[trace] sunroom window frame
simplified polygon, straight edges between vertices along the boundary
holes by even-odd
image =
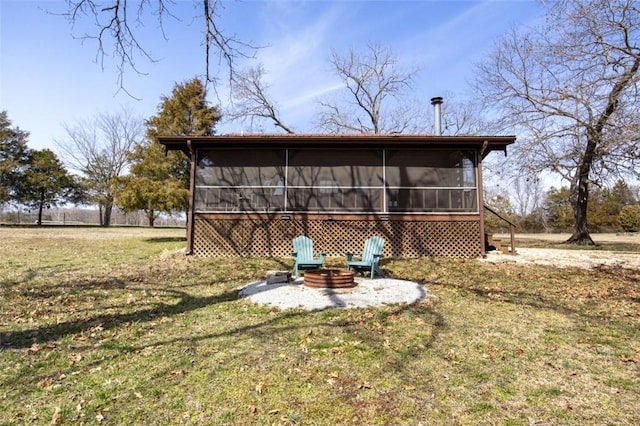
[[[478,173],[479,161],[477,149],[471,148],[462,149],[457,147],[441,149],[433,148],[422,149],[412,148],[406,149],[401,147],[367,148],[361,149],[357,148],[329,149],[297,147],[293,148],[260,148],[256,150],[275,152],[278,158],[284,151],[284,162],[282,169],[285,176],[281,186],[279,181],[276,186],[254,185],[197,185],[197,176],[193,176],[195,183],[194,213],[227,213],[231,212],[258,213],[271,213],[275,212],[293,214],[299,213],[310,214],[365,214],[382,215],[440,214],[445,213],[468,214],[478,214],[480,203],[478,199]],[[381,154],[381,171],[382,181],[380,185],[350,186],[344,186],[338,185],[339,191],[381,190],[380,196],[381,208],[372,210],[336,209],[334,210],[292,209],[290,201],[290,190],[307,188],[312,189],[333,189],[337,186],[325,185],[291,185],[291,152],[302,150],[324,152],[329,152],[333,155],[340,151],[367,151]],[[394,150],[428,152],[442,155],[449,154],[459,151],[463,153],[472,154],[473,158],[465,155],[472,163],[473,168],[474,186],[388,186],[388,169],[387,152]],[[247,189],[251,190],[262,189],[262,193],[283,186],[282,204],[272,208],[268,207],[259,209],[252,208],[244,209],[240,204],[235,208],[225,208],[207,209],[199,205],[198,194],[199,190],[216,189]],[[390,190],[433,190],[437,192],[443,190],[460,191],[463,202],[466,191],[473,193],[474,204],[471,209],[460,208],[455,209],[449,204],[448,208],[424,208],[417,210],[393,210],[389,205]],[[199,151],[196,160],[198,164],[214,151],[237,152],[245,151],[243,149],[226,147],[222,148],[213,147],[208,149]],[[461,167],[446,167],[445,169],[454,168],[460,170],[460,180],[466,185],[464,173],[465,168]],[[200,167],[195,167],[196,175]],[[278,170],[280,166],[273,166]]]

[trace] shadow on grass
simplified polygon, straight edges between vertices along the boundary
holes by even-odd
[[[534,276],[529,277],[531,283],[514,281],[505,283],[493,282],[472,282],[456,280],[452,281],[439,280],[432,283],[442,287],[469,293],[486,300],[517,305],[525,305],[543,311],[553,311],[564,315],[604,326],[630,327],[634,322],[627,316],[618,316],[615,311],[617,303],[623,302],[635,304],[640,303],[640,276],[638,271],[612,267],[601,267],[590,270],[577,269],[566,272],[571,277],[562,285],[552,281],[542,284],[534,282]],[[540,266],[544,270],[552,271],[549,276],[553,275],[557,268]],[[609,316],[603,312],[610,312]]]
[[[148,238],[143,240],[144,242],[151,243],[160,243],[181,242],[186,242],[186,237],[155,237],[153,238]]]
[[[353,336],[357,336],[364,345],[382,350],[388,346],[389,336],[380,332],[379,322],[405,314],[424,319],[425,324],[431,328],[420,345],[413,345],[397,350],[389,349],[399,360],[405,362],[418,357],[435,343],[440,335],[447,327],[444,317],[431,304],[425,303],[416,304],[401,304],[379,308],[366,308],[344,309],[332,307],[320,310],[310,311],[295,309],[289,309],[280,311],[272,318],[214,333],[207,333],[196,336],[191,335],[162,340],[143,345],[119,346],[119,350],[127,352],[138,352],[148,348],[170,346],[178,343],[204,341],[226,337],[234,337],[234,339],[254,339],[258,341],[272,342],[274,336],[296,330],[307,330],[306,334],[322,335],[321,327],[338,328]],[[339,319],[335,321],[326,320],[324,314],[329,311],[335,311]],[[300,323],[290,323],[291,319],[307,317],[316,319]],[[406,366],[401,362],[391,364],[391,368],[402,370]]]
[[[392,305],[382,308],[328,309],[317,311],[289,310],[277,311],[267,308],[260,314],[244,316],[245,306],[239,308],[224,304],[240,299],[239,291],[220,289],[219,293],[208,296],[195,296],[179,289],[154,287],[148,288],[127,285],[129,280],[89,280],[85,282],[76,282],[69,287],[80,290],[95,289],[120,289],[124,287],[131,291],[161,292],[164,300],[172,300],[176,303],[162,303],[143,308],[137,306],[135,312],[105,313],[88,312],[89,317],[52,324],[46,324],[19,331],[0,331],[0,350],[30,349],[34,344],[45,346],[51,342],[55,348],[57,341],[68,336],[85,333],[98,326],[103,330],[113,330],[133,324],[147,323],[217,305],[215,311],[206,311],[230,320],[227,326],[215,327],[199,334],[199,327],[172,338],[164,337],[144,344],[138,339],[123,340],[115,339],[106,343],[99,359],[92,360],[88,358],[84,368],[103,364],[106,359],[113,359],[149,348],[161,348],[179,344],[186,344],[190,347],[197,341],[230,340],[240,354],[245,348],[252,348],[273,345],[273,338],[295,331],[303,335],[323,335],[321,329],[341,329],[362,341],[363,345],[388,354],[388,368],[395,371],[406,371],[432,346],[446,327],[444,318],[431,303],[418,303],[414,305]],[[413,318],[419,318],[427,325],[420,335],[419,344],[413,339],[410,345],[398,343],[396,348],[389,347],[389,339],[393,342],[393,338],[381,331],[378,324],[400,315],[409,315],[405,323],[414,324]],[[13,387],[27,380],[32,386],[49,377],[53,377],[50,372],[40,375],[33,372],[12,378]],[[168,366],[163,376],[172,374],[175,366]],[[109,309],[127,309],[125,305],[118,307],[110,304]],[[81,351],[85,349],[75,343],[73,351]],[[71,366],[65,374],[70,375],[75,367]],[[79,293],[68,295],[73,300]],[[404,343],[403,334],[397,337]],[[324,346],[328,341],[321,341]]]
[[[624,329],[634,326],[638,315],[629,316],[628,312],[640,312],[635,306],[640,302],[640,270],[604,265],[592,269],[574,268],[559,268],[552,266],[534,265],[488,264],[465,260],[460,261],[445,259],[424,259],[416,261],[404,261],[390,263],[390,269],[402,278],[427,285],[434,291],[449,289],[460,293],[463,300],[466,293],[490,302],[527,306],[542,311],[553,311],[566,316],[592,322],[598,325],[620,327]]]
[[[636,273],[634,277],[632,271],[628,270],[622,270],[617,267],[613,267],[604,265],[599,265],[593,269],[598,273],[607,276],[610,280],[617,281],[621,279],[629,283],[632,287],[635,286],[640,289],[640,283],[640,272]]]
[[[240,299],[239,290],[235,289],[211,296],[201,297],[193,296],[186,292],[168,289],[160,289],[165,295],[179,298],[179,302],[172,304],[163,303],[148,308],[128,313],[120,313],[96,315],[86,318],[45,325],[34,328],[16,331],[0,331],[0,348],[24,349],[30,347],[34,344],[44,344],[56,341],[66,336],[83,332],[99,325],[103,330],[108,330],[130,323],[150,322],[159,318],[172,316],[214,305],[230,302]],[[311,312],[299,310],[283,310],[276,318],[218,333],[201,336],[195,340],[200,340],[229,335],[240,335],[254,331],[261,336],[269,336],[262,329],[278,322],[305,315],[313,315],[335,307],[328,308]],[[110,289],[127,287],[123,280],[111,280],[107,283],[82,284],[81,288],[86,291],[88,287]],[[397,315],[408,310],[414,310],[421,313],[424,308],[419,305],[400,305],[392,311],[391,315]],[[338,324],[348,328],[366,324],[359,320],[355,319]],[[439,318],[434,321],[435,326],[444,324],[443,317],[429,308],[429,315]],[[35,294],[29,294],[30,297],[43,298],[50,298],[52,294],[43,294],[41,290]],[[158,342],[151,346],[157,346],[183,340],[193,340],[193,336],[185,339],[176,339],[172,341]],[[384,341],[383,336],[379,336],[382,340],[378,342],[372,342],[372,345],[382,345]],[[127,347],[123,350],[137,350],[142,349],[137,347]],[[122,306],[111,306],[110,308],[126,308]],[[429,344],[435,339],[435,334],[429,340]],[[309,327],[308,323],[299,327]],[[145,291],[154,291],[148,287]]]
[[[328,309],[323,311],[284,310],[275,313],[271,311],[260,315],[251,315],[255,322],[248,324],[237,324],[227,329],[196,335],[190,333],[172,338],[137,345],[119,341],[110,342],[97,359],[87,359],[83,365],[84,372],[102,364],[108,359],[113,360],[130,354],[143,352],[149,348],[180,347],[197,348],[195,342],[208,341],[214,345],[222,339],[231,338],[228,342],[232,346],[236,357],[242,356],[245,349],[252,354],[257,348],[272,347],[275,336],[284,336],[293,331],[300,336],[321,336],[318,349],[326,348],[328,343],[335,346],[334,333],[327,333],[321,329],[339,329],[357,338],[361,345],[371,348],[377,353],[386,354],[385,361],[389,369],[401,373],[409,370],[434,344],[443,330],[447,328],[442,315],[430,304],[421,303],[416,305],[399,305],[378,309]],[[89,329],[99,324],[105,329],[113,328],[130,322],[151,321],[159,317],[169,316],[211,305],[235,301],[239,295],[234,291],[228,291],[218,295],[207,297],[185,297],[175,305],[167,305],[123,315],[101,315],[90,319],[70,322],[13,333],[0,333],[1,347],[10,349],[29,348],[33,343],[44,344],[60,337]],[[412,338],[411,345],[405,345],[402,335],[396,347],[390,346],[389,339],[393,342],[395,338],[381,332],[376,323],[405,314],[409,316],[409,323],[420,317],[428,327],[419,343]],[[55,374],[49,372],[24,374],[8,378],[7,385],[14,386],[34,385],[53,376],[53,380],[61,375],[58,369]],[[177,372],[174,364],[168,364],[154,374],[163,380]],[[304,351],[299,350],[293,344],[291,356],[304,358],[304,362],[316,362]],[[65,374],[70,375],[77,367],[70,366]],[[83,351],[81,347],[75,346],[74,351]],[[327,311],[335,311],[335,315],[327,315]],[[237,311],[230,309],[230,315]],[[414,332],[409,332],[410,336],[415,336]],[[12,345],[5,345],[8,340]]]
[[[167,290],[163,290],[178,297],[180,301],[175,304],[161,304],[152,308],[128,313],[98,315],[93,317],[47,325],[32,329],[0,332],[0,349],[12,348],[17,349],[30,347],[34,344],[41,344],[57,340],[65,336],[84,331],[99,324],[104,329],[110,329],[131,322],[151,321],[160,317],[170,316],[202,308],[214,304],[218,304],[237,300],[239,296],[237,290],[230,291],[217,295],[205,297],[195,297],[184,292]]]

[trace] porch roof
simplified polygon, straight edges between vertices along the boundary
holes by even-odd
[[[516,136],[437,136],[426,134],[227,134],[214,136],[159,136],[157,140],[169,150],[177,150],[182,151],[189,155],[194,149],[219,147],[224,148],[256,148],[260,147],[277,148],[342,148],[355,147],[386,148],[429,148],[433,147],[446,148],[470,148],[479,149],[483,158],[491,151],[503,151],[506,156],[507,146],[515,142]]]

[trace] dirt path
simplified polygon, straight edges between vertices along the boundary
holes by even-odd
[[[552,248],[548,249],[534,248],[517,248],[518,255],[514,256],[493,252],[489,253],[485,261],[494,263],[509,262],[549,265],[561,267],[569,267],[592,268],[605,265],[636,269],[640,269],[640,253],[599,250],[587,250]],[[640,234],[593,234],[592,237],[596,243],[631,243],[640,244]],[[517,234],[518,239],[528,239],[546,240],[556,242],[562,242],[569,238],[570,234]],[[502,235],[496,237],[508,242],[508,236]]]
[[[618,243],[631,243],[640,244],[640,233],[595,233],[591,235],[593,240],[597,243],[605,243],[609,242]],[[516,233],[516,239],[530,239],[543,240],[555,242],[562,242],[567,240],[572,235],[568,233]],[[494,237],[498,238],[504,241],[508,241],[509,237],[509,234],[494,234]]]

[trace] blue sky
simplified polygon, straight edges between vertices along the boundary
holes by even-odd
[[[463,99],[466,91],[466,82],[473,78],[473,64],[480,60],[498,37],[513,26],[531,25],[543,13],[537,2],[528,0],[443,1],[429,0],[396,1],[328,0],[307,1],[297,0],[226,0],[220,12],[220,26],[225,32],[254,45],[264,47],[257,52],[256,58],[239,65],[262,63],[268,72],[267,79],[272,97],[278,105],[284,120],[300,132],[312,132],[318,96],[339,89],[339,82],[330,70],[328,59],[332,50],[345,53],[352,48],[360,51],[369,42],[377,42],[389,47],[396,53],[402,66],[420,68],[415,93],[428,108],[430,97],[451,94]],[[157,61],[153,63],[140,58],[137,64],[144,76],[128,71],[123,84],[136,99],[119,89],[116,62],[107,56],[103,65],[97,62],[97,44],[73,38],[91,27],[91,20],[86,20],[74,30],[64,18],[54,13],[64,11],[65,3],[61,1],[0,0],[0,109],[7,111],[13,125],[30,132],[29,146],[37,149],[48,148],[56,150],[54,140],[64,140],[63,122],[73,126],[75,122],[126,107],[144,119],[156,114],[161,95],[169,95],[174,84],[204,73],[204,54],[199,11],[191,0],[176,0],[170,9],[180,20],[166,20],[164,39],[153,16],[147,16],[139,30],[140,41]],[[246,124],[224,122],[218,128],[219,133],[247,131]],[[227,107],[226,88],[220,85],[217,97],[209,99],[223,108]]]

